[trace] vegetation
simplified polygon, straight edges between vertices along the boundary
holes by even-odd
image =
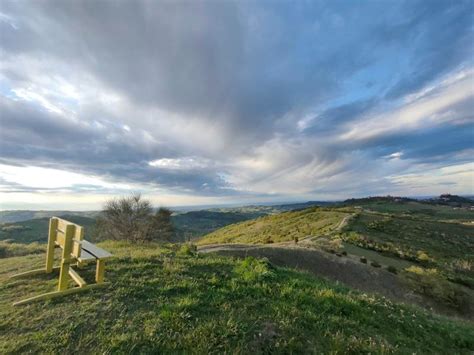
[[[168,209],[160,208],[154,215],[152,206],[149,201],[144,199],[139,195],[133,195],[133,196],[110,200],[106,202],[104,208],[97,221],[98,233],[99,239],[129,240],[135,242],[147,242],[155,240],[172,240],[174,236],[174,228],[171,222],[171,213]]]
[[[457,353],[468,353],[474,351],[474,327],[472,323],[446,319],[408,306],[397,305],[385,299],[352,291],[338,284],[316,278],[308,274],[273,266],[266,261],[251,258],[240,260],[216,256],[177,253],[179,247],[174,245],[134,244],[124,241],[112,241],[99,244],[116,256],[108,263],[106,277],[111,283],[108,288],[13,308],[10,303],[21,298],[55,289],[55,278],[46,275],[7,281],[7,274],[42,266],[45,255],[32,255],[0,259],[0,353],[60,353],[64,352],[99,353],[161,353],[180,352],[213,353],[303,353],[309,350],[316,353]],[[87,267],[82,274],[93,276],[93,270]]]
[[[0,225],[0,240],[8,241],[9,240],[16,243],[26,243],[39,242],[46,243],[48,235],[49,217],[34,219],[31,220],[13,223],[4,223]],[[89,240],[94,240],[95,232],[95,227],[96,221],[92,218],[73,215],[61,215],[60,217],[85,227],[85,238]]]
[[[405,262],[416,263],[421,266],[438,268],[444,277],[461,284],[474,288],[474,271],[471,267],[474,261],[474,226],[461,223],[452,223],[430,220],[418,219],[411,217],[362,212],[352,219],[339,236],[346,242],[367,250],[382,253],[381,257],[388,257],[405,263],[404,268],[411,266]],[[401,267],[401,264],[385,263],[387,265],[391,264],[396,267]],[[353,247],[348,247],[356,253]]]
[[[6,241],[0,241],[0,259],[3,258],[33,254],[45,253],[46,249],[44,244],[40,244],[36,242],[28,244],[13,243]]]
[[[258,218],[254,220],[242,222],[225,227],[205,236],[196,243],[201,244],[224,243],[247,243],[251,244],[266,243],[275,243],[285,241],[294,241],[296,237],[300,242],[303,238],[329,233],[337,229],[343,218],[350,215],[348,211],[339,209],[330,209],[315,207],[303,210],[287,212]]]

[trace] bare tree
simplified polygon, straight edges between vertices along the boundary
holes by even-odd
[[[162,208],[154,215],[151,203],[147,200],[142,198],[140,194],[136,194],[131,196],[107,201],[100,216],[97,221],[98,233],[100,239],[128,240],[136,242],[143,242],[155,240],[171,240],[174,234],[174,229],[170,218],[172,213],[167,209]]]

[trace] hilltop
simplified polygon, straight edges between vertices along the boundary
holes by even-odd
[[[268,216],[261,217],[256,219],[235,224],[222,228],[201,238],[197,243],[202,244],[225,243],[247,243],[251,244],[260,243],[273,243],[277,242],[290,241],[296,238],[301,239],[309,236],[329,233],[337,229],[344,218],[350,216],[352,210],[342,209],[329,209],[317,207],[312,207],[307,209],[282,213]]]
[[[0,330],[0,353],[34,352],[39,353],[54,353],[73,351],[103,353],[161,353],[165,352],[232,353],[305,352],[309,349],[319,353],[392,353],[457,352],[468,352],[474,350],[474,328],[472,323],[447,319],[410,306],[397,305],[384,298],[353,291],[338,284],[315,277],[309,274],[274,266],[266,261],[249,258],[242,260],[211,255],[195,255],[190,248],[171,245],[134,245],[123,242],[106,242],[99,244],[117,256],[108,264],[106,277],[112,284],[107,288],[22,307],[12,307],[11,303],[20,298],[54,289],[55,279],[47,276],[9,281],[5,277],[18,271],[38,267],[43,264],[44,255],[33,255],[0,259]],[[83,273],[94,273],[89,267]]]
[[[322,263],[331,264],[333,269],[344,269],[345,260],[365,264],[365,268],[379,268],[394,274],[399,282],[408,286],[407,292],[413,292],[434,302],[434,308],[441,311],[447,308],[460,315],[470,317],[474,316],[474,251],[474,224],[474,211],[445,206],[426,204],[408,199],[388,198],[369,198],[350,203],[345,202],[345,207],[312,208],[264,217],[227,226],[203,237],[197,242],[205,250],[213,249],[218,252],[237,256],[248,255],[258,255],[267,257],[283,265],[296,265],[308,270],[315,270],[311,262],[303,262],[295,248],[315,249],[312,255],[315,264]],[[261,244],[274,247],[257,249],[225,247],[225,244],[237,243],[250,245]],[[364,281],[365,273],[360,273],[347,283],[356,288]],[[337,255],[336,259],[325,258],[318,254],[317,250]],[[334,279],[343,279],[337,275],[315,272]],[[376,291],[385,294],[383,287],[379,287]]]

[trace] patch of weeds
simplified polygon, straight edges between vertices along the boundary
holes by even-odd
[[[185,243],[181,245],[177,252],[177,255],[184,256],[195,256],[197,253],[197,248],[195,244],[191,243]]]
[[[257,259],[253,257],[249,256],[244,259],[234,268],[234,272],[241,278],[246,281],[257,281],[274,278],[275,272],[273,265],[266,259]]]
[[[434,268],[426,269],[416,266],[412,266],[412,267],[405,269],[404,278],[410,287],[416,292],[429,297],[445,305],[460,311],[468,311],[469,307],[469,294],[460,286],[452,283],[447,280]]]

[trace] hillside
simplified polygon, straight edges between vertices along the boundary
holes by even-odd
[[[325,234],[336,230],[344,218],[351,215],[350,210],[336,209],[328,209],[316,207],[312,207],[304,210],[287,212],[279,214],[262,217],[256,219],[235,224],[222,228],[201,238],[197,243],[202,244],[225,243],[247,243],[251,244],[260,243],[272,243],[295,240],[294,238],[300,239],[310,236]]]
[[[195,239],[227,225],[256,218],[265,214],[262,212],[255,212],[251,211],[247,212],[239,212],[237,209],[235,212],[231,212],[207,210],[203,210],[199,211],[193,211],[172,216],[172,220],[176,230],[178,240],[182,241]]]
[[[228,225],[286,211],[299,209],[317,204],[324,204],[324,202],[307,202],[302,203],[268,206],[247,206],[227,208],[214,208],[206,210],[183,212],[176,212],[171,216],[176,232],[175,241],[182,241],[193,240]],[[94,233],[95,219],[99,213],[98,211],[80,212],[54,211],[0,211],[0,241],[10,239],[17,243],[47,242],[48,219],[52,216],[60,216],[86,227],[86,237],[91,240],[96,239]]]
[[[108,288],[21,307],[12,307],[10,303],[21,298],[54,289],[55,281],[48,276],[10,281],[5,277],[18,271],[38,267],[43,264],[43,255],[35,255],[0,259],[0,353],[60,353],[64,352],[99,353],[161,353],[166,352],[231,353],[301,353],[310,350],[317,353],[421,353],[470,352],[474,350],[474,327],[472,323],[451,320],[408,306],[397,305],[383,298],[363,294],[301,272],[275,267],[264,261],[248,258],[242,261],[213,255],[195,255],[186,247],[150,245],[132,245],[122,242],[105,242],[100,245],[111,251],[116,257],[108,264],[106,276],[111,283]]]
[[[10,240],[17,243],[47,242],[48,235],[49,217],[44,217],[13,223],[6,223],[0,224],[0,241],[5,240]],[[63,218],[85,227],[85,239],[93,239],[94,228],[96,219],[92,218],[74,215],[58,215]]]
[[[459,207],[439,204],[440,199],[428,200],[420,201],[402,197],[394,197],[388,196],[386,197],[373,197],[357,199],[351,199],[344,201],[343,205],[362,208],[368,210],[383,213],[411,216],[418,218],[440,220],[473,221],[474,211],[469,206]]]
[[[26,221],[34,219],[45,219],[49,218],[53,216],[71,216],[71,215],[75,216],[92,218],[96,218],[99,212],[97,211],[83,211],[47,210],[5,210],[0,212],[0,223],[12,223]]]

